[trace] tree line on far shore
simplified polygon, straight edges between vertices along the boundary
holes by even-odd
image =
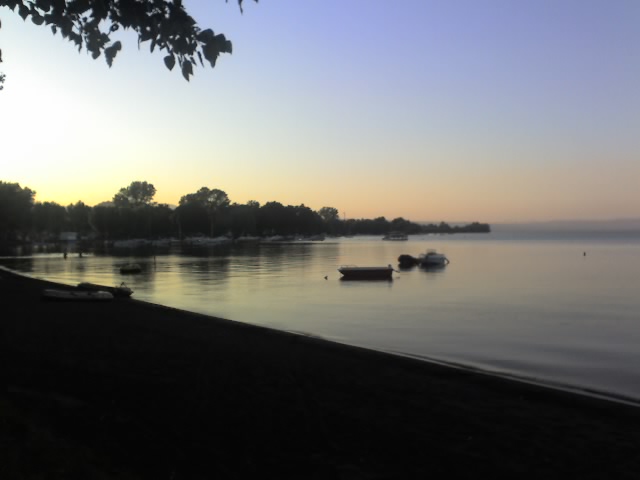
[[[475,222],[465,226],[451,226],[446,223],[424,225],[412,222],[401,217],[389,221],[383,217],[372,219],[340,219],[338,209],[325,206],[316,211],[304,205],[292,206],[273,201],[261,205],[256,201],[249,201],[245,204],[231,203],[226,193],[222,190],[203,187],[196,192],[182,196],[178,207],[152,202],[157,190],[151,183],[135,181],[115,193],[113,200],[91,207],[81,201],[65,206],[52,202],[35,202],[35,191],[15,183],[0,181],[0,240],[7,242],[36,241],[57,241],[62,232],[75,232],[82,238],[92,238],[108,240],[136,238],[161,238],[205,235],[212,237],[226,235],[236,238],[243,236],[307,236],[323,234],[339,236],[348,235],[383,235],[393,231],[409,234],[430,233],[485,233],[490,231],[489,225]]]

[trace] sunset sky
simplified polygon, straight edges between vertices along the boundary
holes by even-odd
[[[223,189],[234,203],[278,201],[284,204],[334,207],[349,218],[400,217],[412,220],[501,222],[640,217],[640,0],[386,0],[277,0],[245,1],[243,15],[233,0],[183,1],[200,26],[224,34],[233,42],[234,54],[222,56],[215,69],[198,67],[190,83],[164,67],[161,53],[152,53],[130,33],[121,36],[124,46],[110,70],[102,57],[95,61],[46,27],[37,27],[6,8],[0,8],[2,62],[0,70],[8,76],[0,96],[0,180],[17,182],[36,191],[38,201],[55,201],[64,205],[81,200],[90,205],[111,199],[118,190],[137,179],[155,184],[157,202],[177,204],[181,196],[204,187]]]

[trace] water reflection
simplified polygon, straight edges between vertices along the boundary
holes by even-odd
[[[442,274],[446,271],[447,267],[446,265],[430,265],[428,266],[422,266],[421,265],[420,270],[426,273],[435,274]]]
[[[72,285],[82,281],[115,286],[123,281],[134,290],[134,298],[230,319],[311,334],[358,345],[447,360],[561,381],[598,384],[602,388],[640,396],[640,384],[633,381],[640,373],[640,331],[636,317],[640,307],[637,286],[640,282],[640,245],[590,244],[588,257],[583,256],[584,247],[575,243],[494,241],[443,237],[432,237],[399,243],[362,238],[311,244],[250,244],[210,248],[174,248],[161,252],[94,252],[81,258],[71,254],[65,261],[60,253],[29,253],[28,257],[0,258],[0,265]],[[431,248],[446,252],[452,263],[446,267],[401,269],[391,281],[340,281],[339,265],[395,265],[399,255]],[[142,265],[142,273],[126,276],[120,273],[119,266],[133,262]],[[608,373],[600,374],[593,368],[594,358],[607,357]],[[549,366],[548,352],[553,350],[560,367]],[[620,373],[615,377],[609,374],[615,369]]]

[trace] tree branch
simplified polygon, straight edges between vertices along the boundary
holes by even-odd
[[[203,66],[205,59],[213,68],[220,54],[225,53],[232,53],[232,43],[222,34],[216,34],[210,29],[201,29],[184,8],[181,0],[0,0],[0,7],[5,6],[20,15],[26,21],[29,17],[34,24],[50,26],[54,35],[59,33],[74,44],[80,52],[84,47],[94,59],[103,55],[110,68],[117,54],[122,48],[120,41],[112,41],[111,35],[121,28],[134,30],[138,36],[138,46],[148,41],[151,53],[157,48],[166,53],[163,59],[165,65],[170,71],[178,63],[184,79],[189,80],[193,73],[193,66],[199,63]],[[240,10],[243,8],[243,0],[237,0]],[[1,76],[0,83],[5,79]]]

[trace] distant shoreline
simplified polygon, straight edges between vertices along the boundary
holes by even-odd
[[[615,232],[640,231],[640,218],[632,218],[628,219],[592,220],[547,221],[533,222],[509,222],[493,223],[492,226],[497,230],[524,230],[531,231],[535,230],[542,231],[606,231]]]

